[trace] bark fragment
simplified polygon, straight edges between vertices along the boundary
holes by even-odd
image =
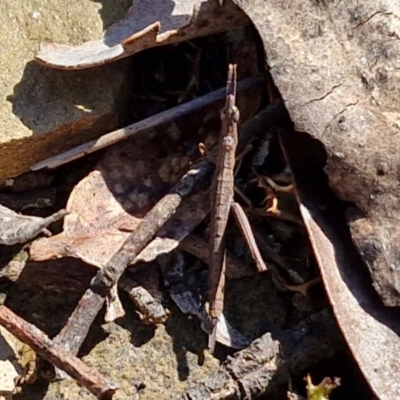
[[[273,393],[276,397],[279,393],[283,399],[287,389],[286,385],[290,373],[300,373],[320,359],[333,356],[341,347],[340,342],[340,335],[329,313],[322,312],[315,315],[309,324],[303,322],[291,329],[275,332],[280,340],[272,339],[271,334],[267,333],[252,342],[250,346],[230,357],[218,368],[213,371],[208,378],[203,380],[183,393],[181,398],[187,400],[213,399],[218,400],[237,400],[245,398],[253,399],[261,395],[267,395]]]

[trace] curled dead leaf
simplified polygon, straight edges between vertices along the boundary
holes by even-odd
[[[372,389],[380,400],[387,400],[400,397],[400,385],[397,378],[400,368],[399,356],[400,352],[400,326],[398,316],[398,311],[384,306],[373,289],[371,280],[352,242],[345,215],[345,207],[330,190],[322,169],[323,160],[318,160],[316,142],[309,137],[289,131],[282,136],[288,158],[293,172],[301,214],[310,239],[328,296],[339,325],[354,357]],[[313,149],[314,159],[305,149]]]
[[[232,2],[225,2],[221,5],[219,1],[181,0],[169,1],[155,0],[136,0],[130,9],[126,17],[106,30],[100,40],[91,41],[75,47],[46,41],[41,44],[40,51],[36,56],[36,60],[50,67],[61,69],[83,69],[97,66],[127,57],[147,48],[176,43],[228,30],[249,23],[246,17]]]

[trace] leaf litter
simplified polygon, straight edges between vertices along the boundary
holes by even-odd
[[[106,151],[97,165],[73,190],[67,204],[68,213],[65,218],[63,232],[52,237],[38,239],[29,245],[30,260],[37,263],[61,257],[75,257],[100,269],[114,256],[140,225],[146,215],[167,192],[171,190],[198,156],[197,143],[215,143],[218,133],[218,123],[214,127],[208,123],[217,113],[213,109],[203,114],[199,111],[184,129],[179,127],[179,121],[162,132],[149,132],[132,140],[114,146]],[[317,356],[312,352],[313,346],[322,349],[321,342],[312,335],[304,339],[315,343],[311,347],[306,343],[294,352],[292,344],[306,316],[318,315],[316,325],[328,344],[324,351],[334,355],[340,341],[336,329],[326,329],[331,321],[331,315],[315,313],[315,307],[312,303],[312,294],[308,291],[292,295],[296,317],[287,317],[291,321],[289,329],[283,328],[282,309],[288,307],[280,304],[280,319],[274,320],[273,315],[268,314],[267,328],[258,327],[250,337],[254,339],[267,330],[279,337],[280,348],[287,348],[283,355],[267,335],[260,338],[270,350],[263,362],[267,362],[268,373],[264,382],[257,379],[266,372],[258,369],[257,353],[261,352],[260,348],[248,348],[249,356],[245,351],[226,363],[233,365],[216,373],[217,381],[226,372],[231,377],[226,381],[221,379],[217,388],[214,382],[196,386],[188,398],[194,398],[205,390],[214,390],[213,398],[223,398],[228,394],[241,399],[243,389],[251,399],[270,390],[280,393],[279,382],[288,382],[291,373],[301,374],[312,365],[323,359],[324,355]],[[268,123],[264,123],[264,132],[259,132],[251,141],[265,150],[262,162],[246,160],[238,178],[245,205],[249,195],[254,198],[248,211],[257,236],[262,236],[261,253],[266,260],[273,263],[269,277],[281,291],[275,291],[277,304],[285,288],[296,291],[296,287],[315,279],[315,262],[310,251],[304,251],[306,235],[293,215],[285,223],[278,212],[270,216],[269,208],[256,208],[263,205],[262,193],[253,182],[257,178],[248,166],[256,167],[271,178],[284,171],[286,162],[278,150],[275,134],[264,134]],[[208,235],[203,222],[209,211],[207,188],[186,198],[173,216],[143,251],[130,261],[132,271],[139,273],[155,263],[160,254],[159,262],[164,259],[164,280],[167,287],[172,285],[166,277],[170,262],[171,253],[198,226],[197,233],[201,236]],[[204,319],[204,292],[192,289],[197,285],[190,285],[187,289],[180,288],[176,294],[189,293],[190,312]],[[244,122],[259,109],[261,98],[259,94],[243,97],[239,106]],[[167,313],[161,312],[161,319],[146,315],[148,308],[139,304],[139,297],[146,297],[156,285],[154,280],[146,293],[136,295],[133,299],[144,322],[157,325],[165,321]],[[117,45],[117,52],[108,59],[90,59],[88,64],[81,64],[78,57],[75,65],[58,65],[59,68],[85,68],[132,54]],[[232,231],[227,234],[233,257],[248,257],[239,237]],[[308,229],[320,267],[324,271],[319,255],[320,248],[309,226],[309,217],[301,203],[300,207]],[[117,297],[115,284],[112,296],[107,297],[109,302],[107,319],[112,320],[123,314],[121,310],[113,310]],[[188,257],[198,257],[206,251],[201,245],[203,238],[196,238],[196,251],[182,245]],[[247,357],[256,358],[255,368],[252,372],[236,370]],[[285,204],[284,196],[279,193],[274,185],[270,185],[271,203]],[[143,286],[122,276],[121,283],[128,293]],[[244,277],[255,274],[241,267],[230,270],[228,262],[228,275]],[[229,302],[226,311],[240,333],[247,329],[229,310]],[[292,358],[296,352],[304,355],[302,367],[294,367]],[[151,38],[161,28],[156,24],[142,34]],[[239,63],[238,70],[249,70],[255,57],[250,57],[242,68]],[[160,304],[152,295],[143,303]],[[262,215],[270,221],[269,226],[254,215]],[[193,127],[200,121],[203,127],[199,130]],[[55,338],[53,345],[56,350],[60,343]],[[180,308],[186,308],[181,301],[176,300]],[[177,299],[170,288],[171,297]],[[303,246],[302,252],[295,247]],[[237,311],[243,304],[239,301]],[[200,275],[197,284],[203,281]],[[292,213],[284,207],[282,211]],[[244,343],[237,347],[243,347],[249,343]],[[329,294],[334,300],[336,294]],[[25,242],[33,238],[27,236]]]

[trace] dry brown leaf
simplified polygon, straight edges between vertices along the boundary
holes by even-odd
[[[157,46],[175,43],[228,30],[248,23],[246,16],[234,5],[230,2],[225,2],[221,5],[217,0],[206,1],[198,0],[177,0],[173,1],[157,0],[136,0],[124,19],[108,28],[104,33],[102,39],[88,42],[77,47],[49,42],[42,43],[40,50],[36,57],[38,61],[48,66],[61,69],[81,69],[93,67],[127,57],[144,49]]]
[[[399,121],[400,100],[397,94],[400,90],[400,43],[398,39],[400,4],[389,0],[375,1],[335,1],[291,2],[289,6],[283,1],[245,0],[234,0],[249,16],[261,35],[274,81],[280,91],[297,130],[307,132],[323,143],[328,154],[326,170],[332,187],[340,197],[355,204],[361,212],[350,214],[350,226],[353,240],[371,272],[377,291],[386,305],[400,306],[400,270],[399,266],[400,242],[400,232],[399,228],[400,210],[398,196],[400,168],[399,160],[400,148]]]
[[[360,368],[374,392],[382,400],[400,398],[400,384],[397,378],[400,368],[400,325],[397,310],[388,308],[383,305],[373,288],[371,280],[352,242],[346,221],[344,205],[338,201],[330,190],[322,169],[324,160],[318,156],[322,147],[309,137],[291,132],[287,132],[282,136],[294,175],[301,212],[321,273],[325,287],[339,325],[350,348]]]
[[[354,203],[360,211],[348,214],[352,239],[368,267],[364,268],[345,239],[347,229],[345,221],[339,227],[336,214],[321,211],[325,206],[312,191],[306,199],[302,193],[305,188],[298,183],[302,205],[302,212],[338,322],[360,367],[379,399],[400,398],[400,387],[397,376],[400,369],[399,356],[400,347],[398,317],[390,310],[384,309],[374,295],[372,284],[365,275],[371,273],[375,288],[386,305],[400,305],[399,228],[400,211],[398,197],[399,157],[400,150],[399,131],[399,99],[397,95],[400,83],[399,44],[396,33],[399,29],[399,4],[388,0],[359,2],[355,0],[345,1],[291,2],[290,7],[284,2],[256,0],[233,0],[252,20],[259,32],[267,55],[271,74],[281,94],[297,130],[307,132],[323,144],[327,153],[326,171],[332,188],[343,199]]]
[[[65,256],[73,256],[100,268],[112,257],[147,212],[162,195],[169,190],[188,166],[189,161],[182,144],[170,142],[169,149],[166,138],[160,142],[159,138],[144,137],[139,140],[125,142],[111,148],[94,171],[81,181],[74,189],[68,201],[67,208],[70,213],[64,222],[64,230],[60,235],[36,241],[30,246],[30,260],[38,261]],[[179,230],[185,236],[203,219],[207,212],[207,205],[204,192],[194,195],[175,216],[168,229],[168,225],[160,234],[159,238],[152,243],[150,249],[144,251],[138,259],[149,261],[155,258],[164,244],[168,252],[180,243],[173,237],[168,237],[169,231],[173,234]],[[177,224],[182,227],[177,230]]]
[[[64,229],[62,233],[48,240],[38,240],[31,245],[30,254],[32,260],[41,261],[53,257],[71,256],[79,258],[88,263],[101,268],[117,253],[131,234],[122,228],[128,224],[134,229],[158,199],[162,197],[178,180],[189,164],[184,144],[176,131],[162,137],[148,135],[134,141],[128,141],[110,148],[95,170],[86,177],[73,189],[66,208],[70,211],[69,218],[64,221]],[[125,315],[118,296],[116,283],[106,297],[107,308],[105,321],[109,322]],[[189,225],[189,216],[185,215],[182,223]],[[154,258],[158,255],[153,253]],[[194,211],[198,213],[197,207]]]
[[[338,323],[361,370],[367,378],[368,382],[375,393],[382,400],[391,400],[400,397],[400,385],[397,377],[400,370],[399,356],[400,352],[400,342],[399,337],[400,329],[397,312],[392,312],[384,308],[376,297],[368,279],[365,279],[365,273],[362,269],[361,260],[356,257],[351,247],[347,246],[343,239],[343,229],[335,229],[332,222],[324,215],[315,213],[315,207],[309,211],[310,204],[301,204],[300,209],[310,236],[311,242],[319,264],[328,295],[331,301]]]

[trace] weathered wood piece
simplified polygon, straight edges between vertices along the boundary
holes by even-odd
[[[132,92],[132,76],[131,59],[91,71],[71,72],[51,70],[31,60],[37,51],[39,42],[50,37],[55,41],[79,43],[100,37],[103,30],[103,22],[102,13],[108,8],[99,3],[87,2],[71,3],[66,11],[61,0],[46,0],[45,5],[32,3],[14,4],[11,8],[9,2],[0,2],[0,23],[4,30],[1,42],[3,51],[0,60],[0,186],[6,180],[29,170],[30,165],[97,137],[118,127],[118,121],[126,111],[126,104]],[[117,18],[123,5],[124,1],[107,14],[108,23]]]
[[[300,209],[321,273],[335,316],[351,351],[372,390],[380,400],[389,400],[400,397],[400,384],[397,377],[400,372],[399,356],[400,352],[400,323],[397,309],[384,306],[372,286],[370,277],[363,264],[351,240],[350,233],[346,224],[345,207],[330,190],[321,166],[324,161],[307,153],[316,142],[307,135],[287,131],[281,138],[290,162],[300,204]],[[307,163],[302,155],[306,155]]]
[[[352,238],[371,275],[374,287],[387,306],[400,306],[399,230],[400,206],[398,199],[399,156],[400,152],[399,119],[400,100],[396,94],[400,88],[400,61],[398,56],[400,45],[397,39],[399,4],[385,0],[378,3],[371,1],[345,1],[293,2],[289,7],[280,1],[245,0],[233,0],[250,17],[258,30],[262,39],[271,74],[297,130],[308,133],[324,145],[327,156],[325,169],[331,187],[340,198],[352,203],[357,207],[348,210],[347,216]],[[397,380],[392,378],[399,369],[399,330],[396,316],[378,306],[368,291],[371,285],[368,279],[360,280],[362,275],[354,258],[348,259],[352,251],[345,250],[344,229],[333,229],[336,221],[329,220],[329,215],[320,215],[320,202],[310,202],[302,211],[323,272],[322,276],[347,341],[367,380],[380,400],[398,398],[400,391]]]
[[[314,315],[309,323],[304,322],[289,330],[274,332],[279,341],[272,339],[271,333],[267,333],[254,341],[245,349],[238,352],[213,371],[208,378],[201,381],[183,393],[181,398],[185,400],[200,400],[204,399],[227,400],[239,400],[245,398],[251,399],[274,394],[273,398],[285,398],[290,373],[301,373],[319,360],[325,359],[333,356],[342,349],[343,344],[339,331],[335,325],[332,316],[325,311]]]
[[[139,315],[142,321],[146,324],[151,324],[156,326],[160,324],[165,323],[168,317],[168,311],[163,306],[161,302],[154,298],[148,290],[124,274],[121,277],[119,281],[119,287],[127,293],[135,305],[136,307],[136,311]]]

